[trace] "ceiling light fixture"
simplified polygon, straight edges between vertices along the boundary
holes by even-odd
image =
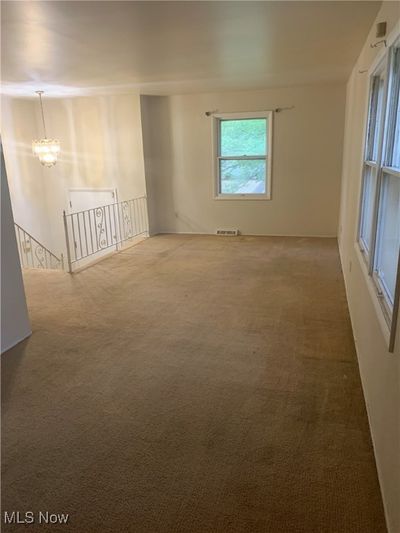
[[[42,165],[50,167],[56,164],[58,155],[60,151],[60,141],[53,139],[49,139],[47,138],[44,114],[43,109],[42,98],[42,94],[44,94],[44,91],[36,91],[36,94],[38,94],[40,101],[42,120],[43,124],[44,136],[46,136],[42,139],[32,141],[32,150],[34,155],[38,157]]]

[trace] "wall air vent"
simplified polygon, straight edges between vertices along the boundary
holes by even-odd
[[[217,235],[228,236],[238,236],[239,234],[239,230],[237,229],[217,229],[216,232]]]

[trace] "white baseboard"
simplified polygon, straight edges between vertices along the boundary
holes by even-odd
[[[329,235],[291,234],[280,234],[244,233],[240,233],[239,236],[270,237],[282,237],[305,238],[333,238],[337,239],[337,234]],[[215,234],[217,233],[197,232],[170,231],[161,231],[152,234],[152,236],[161,235],[195,235],[216,236],[221,237]]]

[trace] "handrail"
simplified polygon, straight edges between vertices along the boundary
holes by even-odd
[[[91,261],[96,260],[113,249],[119,250],[125,242],[130,241],[141,236],[147,237],[149,233],[146,195],[131,199],[71,213],[63,212],[63,218],[66,243],[68,272],[72,273],[75,268],[85,266]]]
[[[53,269],[63,269],[64,267],[62,254],[58,257],[23,228],[15,222],[14,223],[16,234],[18,249],[20,257],[21,267],[26,268]]]

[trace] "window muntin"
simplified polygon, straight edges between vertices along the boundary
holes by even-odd
[[[250,198],[269,198],[271,175],[270,147],[272,135],[272,112],[258,113],[221,115],[216,117],[216,198],[239,198],[243,199]]]

